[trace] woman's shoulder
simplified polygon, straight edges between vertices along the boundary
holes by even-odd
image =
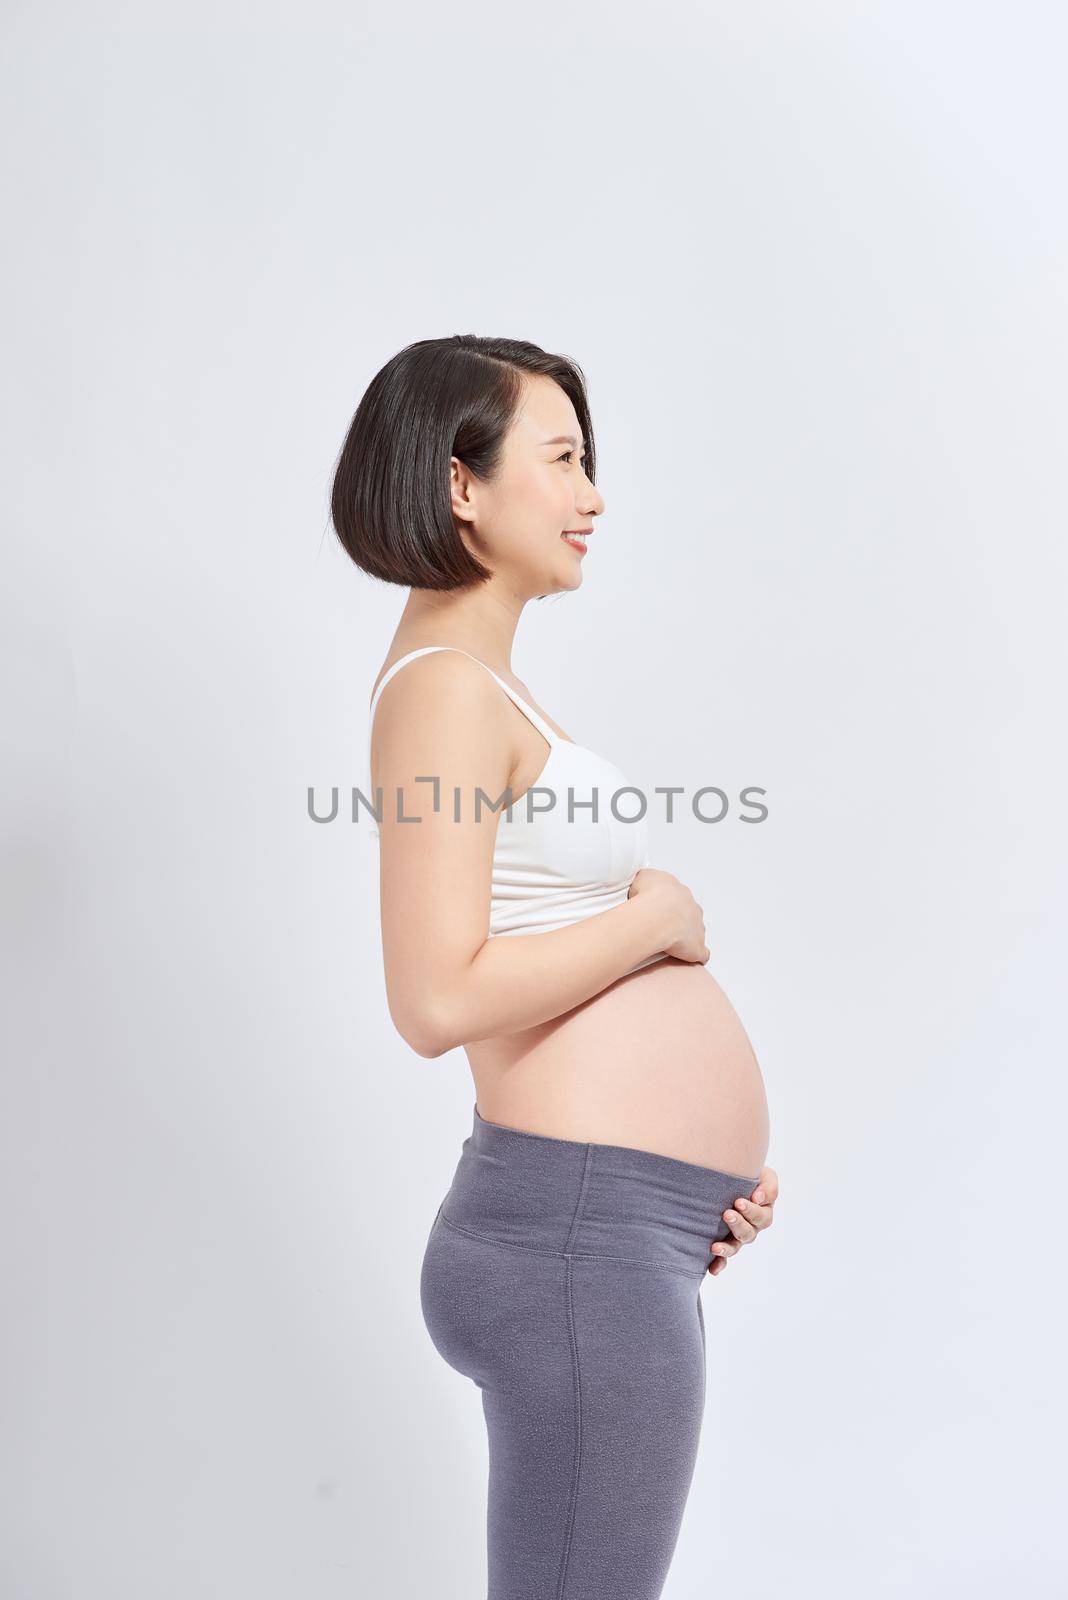
[[[491,713],[494,706],[507,701],[491,672],[475,659],[454,647],[408,645],[402,648],[398,645],[390,650],[375,681],[371,697],[373,713],[387,697],[402,715],[418,706],[431,716],[445,716],[452,712],[480,716]]]

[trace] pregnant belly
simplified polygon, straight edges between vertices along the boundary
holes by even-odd
[[[740,1175],[756,1175],[765,1162],[769,1139],[768,1107],[762,1076],[748,1037],[727,996],[706,967],[669,959],[626,976],[573,1010],[536,1028],[467,1045],[480,1115],[490,1121],[551,1137],[616,1144],[655,1152]]]

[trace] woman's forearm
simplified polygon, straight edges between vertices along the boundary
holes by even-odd
[[[435,1030],[435,1049],[426,1053],[437,1056],[456,1046],[522,1030],[558,1017],[601,991],[636,966],[661,952],[671,939],[671,930],[665,926],[661,901],[647,894],[634,896],[619,906],[551,932],[487,938],[442,1006]]]

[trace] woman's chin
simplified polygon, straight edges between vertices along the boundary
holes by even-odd
[[[581,559],[575,559],[568,562],[567,567],[563,570],[559,587],[564,590],[575,590],[582,586],[583,580],[582,563]]]
[[[566,562],[544,574],[540,583],[532,592],[539,598],[547,598],[552,595],[574,591],[582,586],[583,578],[580,561]]]

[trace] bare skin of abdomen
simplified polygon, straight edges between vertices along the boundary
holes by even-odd
[[[661,962],[624,977],[578,1007],[536,1028],[467,1045],[479,1114],[488,1121],[550,1137],[619,1145],[650,1151],[738,1175],[757,1175],[765,1162],[769,1140],[768,1107],[762,1075],[748,1037],[727,996],[706,967],[665,957]]]

